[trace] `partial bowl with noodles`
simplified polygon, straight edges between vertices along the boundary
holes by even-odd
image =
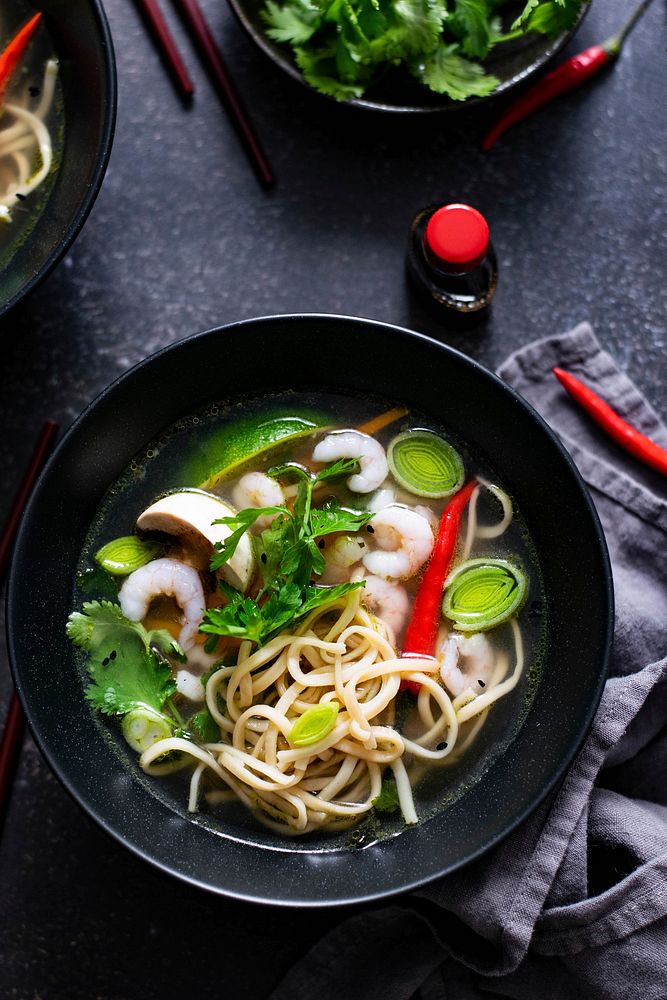
[[[8,592],[9,649],[16,686],[35,738],[52,768],[81,806],[117,840],[165,872],[220,894],[274,904],[316,906],[359,902],[409,890],[458,868],[484,853],[524,820],[558,782],[586,735],[603,688],[611,642],[612,598],[610,567],[601,527],[585,487],[566,451],[538,415],[511,389],[471,359],[420,334],[368,320],[335,316],[297,315],[251,320],[191,337],[147,359],[108,388],[73,425],[46,468],[26,512],[19,535]],[[189,816],[184,803],[164,793],[142,773],[106,723],[100,722],[85,699],[83,679],[64,627],[75,601],[75,576],[86,537],[106,492],[135,458],[169,426],[213,404],[287,391],[323,391],[351,397],[368,396],[368,359],[372,359],[373,395],[415,410],[446,426],[497,473],[523,515],[540,565],[546,606],[534,608],[546,621],[540,672],[518,727],[501,753],[490,753],[451,797],[430,786],[431,809],[420,808],[420,823],[355,838],[347,832],[295,839],[252,824],[222,822],[205,813]],[[48,602],[34,580],[50,580]]]
[[[94,203],[104,176],[111,150],[116,114],[116,71],[110,32],[101,0],[40,0],[39,4],[22,2],[9,17],[1,19],[6,34],[12,34],[36,11],[42,11],[42,22],[27,53],[27,63],[14,76],[24,75],[24,89],[33,96],[28,98],[28,108],[38,108],[42,97],[38,92],[43,83],[43,67],[33,61],[46,52],[57,66],[55,101],[48,117],[54,154],[51,172],[42,185],[12,206],[13,222],[0,222],[5,229],[0,254],[0,317],[17,304],[55,267],[76,238]],[[20,165],[8,164],[8,175]]]

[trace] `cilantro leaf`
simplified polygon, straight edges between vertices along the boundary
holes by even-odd
[[[224,524],[231,529],[231,534],[221,542],[215,542],[215,551],[211,561],[211,570],[217,570],[232,558],[242,537],[255,522],[258,518],[263,516],[284,513],[284,507],[267,507],[265,508],[248,508],[233,516],[217,519],[212,523],[217,524]]]
[[[498,78],[485,72],[481,65],[471,61],[460,55],[458,45],[454,44],[448,45],[442,44],[419,65],[413,68],[414,74],[436,92],[447,94],[452,100],[461,101],[473,96],[483,97],[493,92],[499,82]]]
[[[492,26],[489,7],[487,0],[456,0],[453,16],[448,20],[448,28],[460,41],[463,54],[470,57],[484,59],[490,50]]]
[[[356,459],[340,459],[327,466],[315,475],[315,483],[321,483],[333,481],[358,472],[361,463]]]
[[[210,713],[207,709],[202,709],[189,718],[187,725],[189,730],[196,739],[204,743],[214,743],[220,741],[220,729]]]
[[[328,498],[320,508],[312,509],[310,517],[310,529],[312,536],[318,538],[332,533],[339,532],[353,533],[358,531],[366,525],[373,518],[373,513],[368,511],[356,511],[342,507],[336,498]]]
[[[528,0],[522,12],[512,25],[513,30],[520,28],[526,32],[533,31],[552,36],[557,35],[573,26],[576,21],[582,6],[582,0],[551,0],[545,3],[540,0]]]
[[[68,636],[75,645],[89,653],[87,668],[92,681],[85,693],[86,698],[105,715],[123,715],[140,706],[146,706],[160,713],[165,701],[177,690],[169,664],[153,647],[184,659],[184,654],[176,642],[163,630],[151,632],[124,617],[120,608],[108,602],[90,602],[83,605],[83,611],[71,614],[67,626]]]
[[[317,7],[306,0],[296,0],[292,3],[281,7],[272,0],[267,0],[266,6],[261,13],[262,18],[268,26],[267,35],[274,40],[280,42],[289,42],[297,45],[309,40],[321,23],[322,13]]]
[[[365,585],[364,581],[352,583],[346,583],[328,587],[311,587],[306,590],[305,595],[305,599],[300,609],[300,617],[304,617],[313,611],[334,602],[342,597],[347,596],[348,593]]]
[[[347,83],[337,78],[336,46],[334,43],[330,48],[311,51],[302,46],[298,46],[294,50],[295,61],[303,73],[305,79],[313,88],[337,100],[343,101],[361,97],[364,93],[366,81],[360,82]]]
[[[386,813],[392,813],[398,810],[400,805],[396,783],[392,778],[383,778],[381,788],[380,794],[372,800],[372,805],[376,811]]]
[[[392,66],[403,65],[426,86],[455,100],[488,95],[499,83],[480,63],[465,60],[483,60],[494,46],[532,31],[555,35],[574,25],[585,0],[524,0],[524,6],[508,34],[504,34],[497,12],[511,6],[508,0],[281,0],[266,0],[262,16],[268,25],[267,32],[272,39],[292,46],[295,60],[308,83],[321,92],[342,101],[359,97]]]
[[[220,585],[229,598],[229,603],[221,607],[208,609],[204,616],[204,620],[199,629],[202,633],[243,638],[259,643],[262,641],[265,625],[261,610],[255,600],[221,583]]]
[[[121,642],[139,641],[146,652],[150,652],[151,647],[156,647],[162,653],[176,657],[180,662],[185,662],[186,657],[181,647],[166,630],[146,630],[141,623],[131,621],[124,616],[120,607],[106,600],[84,603],[82,612],[75,612],[70,615],[66,628],[68,636],[75,645],[92,653],[105,642]]]

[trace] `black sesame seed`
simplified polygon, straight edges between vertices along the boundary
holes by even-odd
[[[362,540],[358,541],[358,545],[360,548],[364,548],[365,546],[365,544]]]
[[[261,562],[264,564],[266,564],[268,560],[267,559],[267,554],[263,552],[261,555]]]
[[[117,656],[117,652],[116,650],[112,650],[109,655],[109,659],[113,661],[114,660],[115,660]]]
[[[480,679],[478,679],[478,683],[481,688],[484,688],[486,685],[484,681]]]
[[[106,667],[109,663],[110,662],[109,657],[105,657],[102,661],[102,666]]]
[[[437,749],[438,751],[446,749],[448,747],[448,743],[446,742],[442,742],[437,745]]]
[[[325,543],[324,539],[320,539],[318,542],[318,546],[321,550],[322,549],[325,547]]]
[[[25,200],[27,196],[26,195],[19,192],[16,192],[16,196],[18,200],[23,201]]]
[[[41,92],[40,88],[34,85],[29,87],[29,95],[34,98],[39,96]]]
[[[371,525],[367,525],[366,527],[366,531],[369,533],[374,534],[374,529]]]

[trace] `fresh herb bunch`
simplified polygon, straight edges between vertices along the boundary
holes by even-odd
[[[393,65],[402,65],[425,86],[456,101],[486,96],[494,91],[500,80],[486,71],[481,63],[495,45],[534,32],[555,36],[574,25],[585,0],[528,0],[508,32],[503,32],[500,13],[514,5],[506,0],[282,0],[266,0],[262,13],[270,39],[292,46],[295,60],[308,83],[317,90],[339,100],[361,97],[369,85],[377,81],[384,70]]]
[[[208,649],[214,649],[219,635],[238,637],[263,645],[281,631],[317,609],[342,597],[363,584],[347,583],[331,587],[315,586],[314,582],[324,569],[325,561],[317,540],[336,532],[357,532],[371,520],[373,512],[351,510],[342,506],[336,498],[330,497],[318,508],[313,507],[313,492],[317,487],[355,472],[359,468],[356,460],[344,459],[331,464],[315,475],[299,465],[292,463],[270,469],[267,474],[275,478],[296,478],[299,484],[292,510],[285,506],[244,509],[234,516],[221,519],[233,532],[222,543],[218,543],[210,566],[215,571],[232,557],[240,540],[260,516],[273,515],[272,523],[255,539],[263,583],[256,597],[252,599],[222,581],[220,586],[229,601],[224,607],[209,609],[199,630],[210,634]]]
[[[84,603],[82,611],[71,613],[67,625],[67,633],[72,643],[88,653],[87,668],[91,681],[84,694],[92,705],[105,715],[124,716],[140,713],[154,726],[158,723],[159,737],[171,735],[193,739],[198,742],[213,742],[221,737],[219,728],[206,709],[201,710],[184,723],[170,698],[177,691],[170,661],[186,662],[186,657],[180,646],[166,630],[146,630],[142,624],[128,620],[117,604],[104,600]]]

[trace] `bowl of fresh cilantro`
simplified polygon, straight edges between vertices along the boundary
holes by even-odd
[[[398,112],[433,112],[469,105],[506,92],[545,65],[562,48],[576,30],[592,0],[435,0],[228,0],[235,14],[258,46],[288,75],[334,101],[369,109]]]

